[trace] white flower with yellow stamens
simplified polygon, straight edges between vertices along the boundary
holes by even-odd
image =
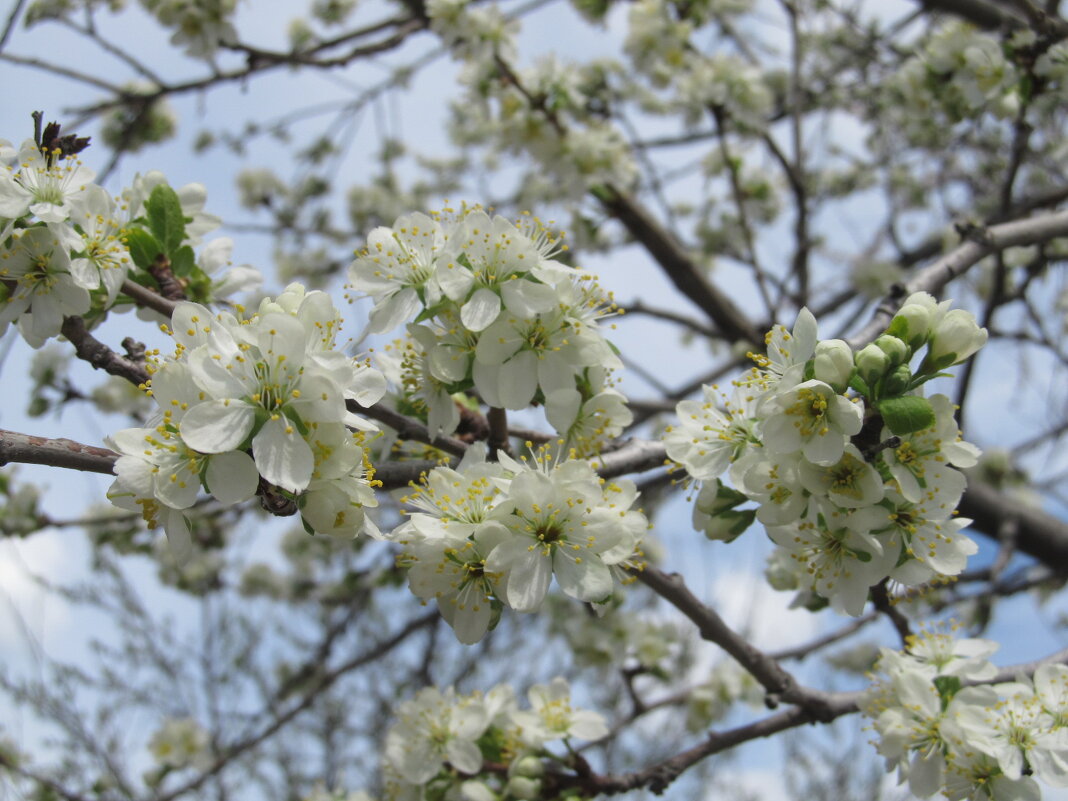
[[[507,573],[503,600],[517,611],[530,611],[540,607],[554,575],[563,593],[582,601],[598,603],[609,597],[615,589],[615,577],[609,568],[631,558],[648,524],[643,514],[630,509],[638,495],[631,481],[603,484],[588,462],[573,459],[556,464],[536,459],[533,467],[507,459],[504,463],[514,473],[506,497],[492,511],[489,518],[503,524],[510,534],[487,556],[486,569],[494,573]]]
[[[816,380],[809,380],[766,398],[759,407],[764,445],[773,453],[790,453],[800,450],[808,461],[821,465],[833,465],[842,458],[848,438],[860,432],[863,422],[863,406],[840,395],[831,386]]]

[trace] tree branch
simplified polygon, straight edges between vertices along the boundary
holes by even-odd
[[[918,4],[928,11],[943,12],[955,15],[980,27],[989,30],[995,30],[1003,28],[1016,29],[1025,26],[1021,19],[996,5],[985,0],[915,0]]]
[[[848,342],[855,349],[859,349],[884,331],[903,299],[913,292],[924,291],[936,294],[949,282],[963,274],[986,256],[1010,247],[1040,243],[1068,235],[1068,209],[1036,217],[968,231],[969,239],[930,265],[920,270],[903,286],[899,285],[879,304],[871,321]]]
[[[105,474],[113,474],[113,466],[119,455],[107,448],[82,444],[66,438],[48,438],[0,429],[0,466],[12,463],[22,463],[44,465]]]
[[[723,336],[730,342],[762,343],[763,339],[755,329],[752,323],[732,300],[706,280],[680,243],[649,214],[631,195],[620,189],[608,186],[594,193],[606,211],[621,222],[631,236],[645,248],[679,291],[708,315]]]
[[[455,456],[463,456],[468,447],[467,443],[455,438],[442,436],[432,437],[426,426],[417,420],[404,415],[379,403],[367,408],[350,399],[345,402],[349,411],[379,421],[394,429],[401,439],[424,443]]]
[[[96,368],[125,379],[137,386],[144,385],[150,377],[144,365],[124,356],[119,355],[90,334],[83,319],[79,317],[66,317],[60,331],[73,344],[77,356]]]
[[[132,299],[139,305],[154,310],[170,319],[177,305],[177,301],[169,299],[150,289],[130,280],[125,280],[120,290]]]

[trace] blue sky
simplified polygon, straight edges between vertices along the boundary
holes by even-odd
[[[361,63],[339,75],[277,74],[268,81],[230,86],[203,96],[188,95],[174,101],[181,127],[177,141],[127,158],[108,187],[116,191],[140,170],[163,169],[174,186],[197,180],[208,187],[209,210],[229,221],[249,221],[252,215],[238,207],[233,175],[242,166],[276,166],[284,177],[290,168],[287,146],[264,137],[255,141],[244,159],[219,148],[191,157],[190,143],[203,125],[218,126],[221,119],[256,118],[298,105],[310,107],[371,85],[383,79],[383,69]],[[757,644],[781,646],[803,640],[842,621],[832,615],[785,611],[791,597],[757,587],[769,545],[757,528],[731,547],[709,542],[690,528],[688,506],[678,497],[669,503],[659,519],[671,546],[666,568],[683,569],[696,594],[715,601],[731,622],[740,625],[757,610]],[[46,598],[21,576],[23,566],[58,579],[84,576],[88,553],[76,531],[40,533],[26,542],[0,542],[0,586],[20,611],[31,634],[45,651],[65,657],[82,651],[77,614]],[[383,132],[413,142],[422,151],[447,153],[444,100],[453,93],[458,66],[444,56],[414,79],[410,91],[370,109],[361,119],[339,174],[361,175]],[[1020,390],[1022,383],[1000,380],[1008,353],[994,351],[981,362],[976,384],[986,387],[974,413],[976,437],[985,448],[1013,442],[1024,425],[1041,427],[1052,398],[1064,398],[1065,386],[1041,386],[1041,375],[1055,376],[1038,359],[1029,366],[1039,389]],[[0,137],[17,142],[31,132],[30,111],[44,110],[47,118],[67,119],[63,109],[94,101],[96,93],[34,71],[5,64],[5,102],[0,112]],[[612,13],[605,31],[592,34],[561,6],[532,15],[524,24],[520,47],[527,64],[540,53],[554,52],[566,57],[614,53],[623,35],[623,10]],[[679,385],[694,374],[693,364],[709,360],[703,345],[681,345],[667,326],[634,318],[622,320],[613,338],[623,351],[669,385]],[[1062,600],[1039,612],[1028,597],[1002,604],[991,634],[1004,643],[997,660],[1001,664],[1035,658],[1068,644],[1068,636],[1049,625],[1056,612],[1067,608]],[[607,258],[583,258],[582,265],[600,274],[602,283],[624,301],[640,296],[646,303],[667,308],[688,308],[688,303],[634,247]],[[97,443],[120,421],[102,419],[78,405],[66,411],[62,419],[28,419],[23,413],[22,390],[12,389],[0,413],[0,427]],[[19,475],[47,486],[45,506],[58,516],[73,516],[90,503],[101,501],[109,482],[106,477],[23,466]],[[148,59],[162,73],[189,69],[190,62],[163,46],[136,5],[104,30]],[[77,38],[49,24],[32,32],[17,32],[9,46],[14,53],[59,53],[68,64],[96,64],[101,55]],[[237,25],[249,38],[282,47],[287,18],[263,13],[264,4],[242,3]],[[215,234],[234,236],[236,261],[269,267],[271,242],[267,237],[223,230]],[[32,658],[10,614],[0,606],[0,648]],[[3,366],[3,378],[14,389],[25,374],[30,350],[17,341]],[[837,232],[844,250],[854,246],[851,221],[870,215],[863,203],[842,210]],[[738,271],[723,265],[713,279],[725,286],[748,287]],[[621,387],[639,399],[653,394],[647,383],[627,375]],[[128,318],[105,326],[101,337],[117,340],[128,331]],[[760,759],[749,756],[740,767],[768,778],[774,771],[760,771]],[[781,256],[773,239],[760,245],[768,260]],[[744,307],[757,301],[751,289],[734,293]],[[911,3],[880,3],[880,11],[892,15]],[[413,49],[386,58],[394,66],[411,60]],[[85,161],[100,166],[104,151],[90,148]],[[837,135],[859,141],[863,132],[842,127]],[[992,546],[982,538],[980,559],[992,558]],[[79,373],[89,381],[98,380],[87,367]],[[1068,798],[1048,790],[1046,798]],[[150,337],[148,325],[138,335]],[[278,288],[268,275],[268,287]]]

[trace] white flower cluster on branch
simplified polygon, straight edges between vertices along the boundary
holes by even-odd
[[[112,439],[121,455],[115,467],[117,478],[108,495],[115,504],[141,513],[151,526],[161,523],[179,550],[186,548],[190,536],[185,511],[195,503],[202,487],[223,505],[243,502],[257,493],[262,482],[292,500],[310,531],[351,538],[364,530],[378,533],[362,508],[377,505],[371,483],[373,472],[363,446],[364,434],[378,427],[346,410],[347,398],[367,407],[378,401],[385,390],[385,380],[377,370],[334,349],[341,318],[327,294],[292,285],[279,298],[262,300],[258,312],[246,319],[227,312],[214,314],[199,304],[182,303],[176,308],[169,331],[175,342],[174,356],[149,361],[151,394],[159,408],[150,426],[119,431]]]
[[[760,365],[736,382],[732,397],[719,399],[716,387],[704,387],[705,401],[682,401],[678,406],[679,423],[663,435],[668,456],[683,465],[691,478],[705,482],[695,504],[694,523],[712,539],[733,540],[758,518],[779,549],[772,555],[769,578],[776,587],[817,594],[838,610],[855,616],[861,614],[871,587],[888,578],[908,587],[959,574],[977,546],[961,532],[970,521],[953,517],[967,482],[958,468],[974,466],[979,449],[960,440],[950,401],[942,395],[924,399],[921,386],[943,370],[970,357],[988,338],[967,311],[950,309],[926,293],[916,293],[907,300],[884,334],[856,354],[841,340],[818,341],[816,319],[803,309],[791,333],[779,325],[769,333],[767,355],[754,357]],[[724,486],[717,477],[728,471],[734,488]],[[756,501],[757,509],[737,509],[744,501]],[[925,356],[914,369],[911,365],[922,350]]]
[[[474,207],[446,218],[415,214],[400,217],[391,228],[377,227],[368,237],[367,246],[350,267],[351,288],[375,300],[368,330],[383,334],[406,322],[411,341],[403,366],[407,400],[426,414],[431,435],[453,433],[460,421],[453,395],[474,390],[490,407],[521,410],[536,402],[545,403],[548,417],[567,447],[588,455],[619,434],[632,418],[622,395],[611,387],[610,373],[622,363],[602,333],[599,320],[615,311],[611,299],[588,274],[554,259],[565,247],[537,218],[525,216],[516,223]]]
[[[618,581],[626,579],[624,568],[641,562],[639,547],[649,523],[641,512],[632,509],[638,495],[633,482],[622,480],[607,482],[598,476],[588,461],[574,458],[557,462],[544,452],[517,461],[500,452],[497,463],[482,462],[480,450],[473,448],[458,468],[436,467],[402,500],[416,509],[389,537],[405,546],[399,562],[408,568],[411,591],[423,599],[436,599],[441,612],[463,643],[475,643],[496,623],[504,606],[524,613],[540,609],[554,577],[564,594],[583,602],[602,603],[611,598]]]
[[[421,690],[416,697],[399,705],[397,722],[387,735],[382,770],[387,779],[385,797],[394,801],[419,798],[450,798],[489,801],[496,799],[541,799],[543,784],[555,778],[550,772],[573,764],[571,745],[572,740],[598,740],[609,732],[600,714],[572,706],[569,684],[558,676],[549,685],[535,685],[526,693],[530,708],[522,709],[511,686],[499,684],[485,694],[457,695],[451,687],[443,691],[432,687]],[[561,740],[567,752],[559,755],[547,746]]]
[[[940,791],[950,800],[1036,801],[1042,797],[1038,782],[1060,787],[1068,786],[1068,665],[1047,663],[1038,667],[1032,678],[1021,676],[1012,681],[981,686],[974,685],[996,679],[997,669],[987,660],[999,647],[995,642],[977,639],[956,639],[942,632],[926,632],[910,639],[905,653],[883,648],[873,683],[861,703],[862,712],[874,721],[878,750],[886,760],[888,770],[897,770],[899,782],[908,782],[911,792],[924,799]]]
[[[209,303],[258,286],[263,277],[248,265],[232,267],[229,258],[232,242],[223,237],[206,244],[198,258],[194,250],[205,234],[218,227],[220,219],[203,211],[206,198],[203,186],[193,183],[175,191],[158,170],[139,176],[116,199],[94,182],[95,173],[76,158],[89,140],[60,134],[60,126],[53,122],[17,150],[5,140],[0,140],[0,334],[13,322],[24,339],[36,349],[60,333],[65,317],[84,315],[95,324],[106,310],[128,308],[129,298],[119,298],[124,284],[143,297],[153,297],[158,286],[157,304],[183,297]]]

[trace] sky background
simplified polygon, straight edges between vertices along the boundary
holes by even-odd
[[[174,187],[197,181],[207,186],[209,210],[230,223],[264,222],[239,206],[234,174],[246,166],[273,166],[285,179],[292,171],[292,147],[265,137],[255,139],[242,157],[219,147],[194,156],[190,145],[202,127],[217,128],[224,120],[269,119],[297,108],[313,108],[353,95],[381,81],[389,73],[379,65],[364,62],[330,74],[275,72],[269,79],[227,86],[203,95],[187,95],[172,101],[181,126],[176,140],[125,158],[106,186],[116,192],[141,171],[161,169]],[[693,592],[710,602],[735,626],[750,625],[757,646],[779,648],[803,642],[844,622],[839,616],[786,609],[791,596],[771,591],[763,580],[764,560],[771,546],[756,527],[734,544],[710,543],[691,529],[689,505],[680,494],[667,503],[657,522],[669,547],[666,569],[685,569]],[[36,587],[29,573],[58,582],[86,576],[89,553],[78,530],[44,531],[24,541],[0,540],[0,615],[0,649],[9,665],[32,668],[41,651],[65,659],[85,655],[85,618]],[[337,174],[355,179],[367,172],[384,135],[403,140],[422,153],[445,156],[451,151],[445,136],[446,100],[454,94],[459,66],[443,55],[413,79],[410,89],[372,104],[358,120]],[[1041,427],[1049,400],[1065,388],[1051,385],[1045,395],[996,378],[1007,355],[999,353],[981,362],[975,384],[985,387],[968,436],[987,448],[1015,441],[1021,428]],[[32,132],[30,112],[43,109],[46,119],[69,120],[68,109],[98,99],[97,91],[5,62],[1,67],[3,102],[0,106],[0,137],[17,143]],[[29,347],[16,340],[1,368],[6,397],[0,409],[0,426],[22,432],[72,438],[95,445],[126,421],[93,414],[86,405],[71,405],[60,418],[27,418],[24,413]],[[543,54],[590,57],[617,54],[625,31],[624,11],[617,7],[603,30],[591,31],[565,6],[558,4],[524,18],[519,44],[524,64]],[[694,364],[709,359],[703,347],[682,345],[671,326],[646,320],[623,319],[612,338],[624,353],[670,387],[680,385],[694,376]],[[1002,642],[998,664],[1029,660],[1068,645],[1064,629],[1055,626],[1056,617],[1068,608],[1062,599],[1039,609],[1030,597],[1003,602],[989,635]],[[690,305],[635,248],[606,257],[582,257],[579,263],[599,274],[602,284],[624,302],[637,297],[654,306],[681,309]],[[198,74],[198,67],[161,42],[166,39],[135,4],[110,20],[105,35],[149,61],[162,75]],[[21,465],[18,476],[45,486],[45,508],[55,517],[77,517],[89,504],[102,502],[109,480],[103,476]],[[110,57],[53,24],[17,31],[8,45],[9,52],[37,55],[99,72]],[[236,25],[245,39],[270,47],[285,47],[288,8],[295,15],[302,5],[251,1],[240,3]],[[281,289],[271,273],[271,238],[224,227],[208,237],[224,235],[235,239],[234,261],[254,264],[266,273],[268,292]],[[766,744],[747,748],[737,768],[744,780],[775,794],[780,771],[765,764]],[[870,213],[863,200],[839,211],[840,220],[827,222],[846,248],[854,248],[853,229]],[[143,565],[147,598],[159,603],[181,605],[174,592],[153,586],[153,567]],[[407,63],[431,45],[427,35],[382,60],[390,66]],[[624,375],[622,389],[636,398],[652,398],[654,390],[636,375]],[[131,317],[110,320],[99,336],[115,343],[130,331]],[[863,131],[843,124],[834,131],[844,145],[862,147]],[[879,0],[878,12],[893,18],[914,4]],[[34,737],[31,720],[3,721],[8,732]],[[89,148],[83,159],[91,168],[103,167],[104,148]],[[330,116],[310,114],[301,128],[308,134],[326,124]],[[714,277],[723,286],[745,286],[723,265]],[[761,255],[773,260],[784,255],[775,241],[761,240]],[[818,684],[822,668],[814,661],[799,673]],[[979,536],[979,563],[992,558],[993,548]],[[763,3],[767,33],[777,30],[770,3]],[[151,342],[151,327],[141,324],[133,335]],[[757,300],[740,290],[733,296],[743,307]],[[111,58],[115,78],[120,83],[129,73]],[[1045,788],[1045,798],[1068,799],[1068,793]],[[90,384],[100,380],[88,368],[78,371]],[[373,3],[366,13],[369,20],[381,16]],[[706,663],[719,657],[707,649]],[[1040,375],[1042,363],[1030,365]]]

